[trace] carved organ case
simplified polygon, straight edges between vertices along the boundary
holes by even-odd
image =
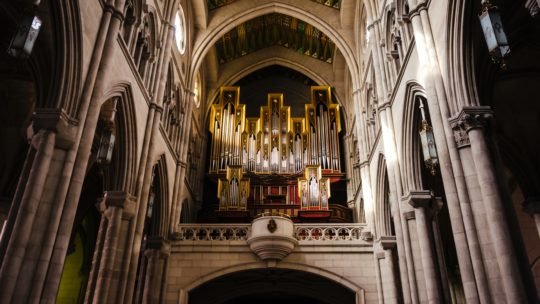
[[[239,103],[240,88],[236,87],[222,87],[218,100],[211,108],[210,123],[211,141],[209,174],[218,180],[219,211],[238,210],[244,212],[249,205],[256,206],[268,204],[295,205],[294,210],[308,211],[329,210],[330,186],[341,178],[340,154],[339,147],[340,118],[339,105],[332,101],[331,88],[324,86],[311,87],[311,101],[304,106],[304,117],[291,117],[291,108],[283,104],[283,94],[269,93],[266,104],[260,107],[259,117],[245,117],[245,105]]]

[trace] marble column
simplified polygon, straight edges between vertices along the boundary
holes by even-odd
[[[486,133],[486,127],[492,115],[492,113],[489,107],[464,107],[459,115],[457,119],[459,126],[467,133],[470,143],[473,160],[478,178],[484,207],[487,219],[487,223],[496,254],[505,293],[507,303],[526,303],[527,299],[517,259],[503,205],[503,200],[500,192],[499,192],[495,168],[488,145]]]
[[[427,297],[429,303],[444,303],[444,298],[441,289],[441,277],[438,269],[437,256],[434,251],[435,245],[433,244],[432,229],[430,214],[430,212],[432,201],[432,195],[430,191],[426,190],[417,190],[415,191],[410,191],[406,198],[409,204],[414,207],[417,229],[418,241],[421,254],[422,268],[424,275],[426,285]]]

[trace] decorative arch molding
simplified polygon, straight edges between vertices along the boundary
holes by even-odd
[[[448,76],[449,80],[447,83],[451,86],[448,91],[450,95],[448,101],[451,116],[457,115],[462,107],[467,106],[476,106],[480,104],[478,96],[477,85],[475,77],[474,51],[473,40],[473,31],[470,29],[478,24],[470,24],[473,19],[467,12],[473,11],[473,1],[449,1],[447,11],[449,14],[447,25],[448,49]]]
[[[118,160],[115,165],[118,179],[115,184],[115,190],[124,190],[129,193],[135,193],[137,168],[136,164],[137,156],[137,130],[135,110],[133,94],[130,84],[127,82],[120,82],[113,85],[106,90],[101,100],[101,106],[106,101],[114,98],[118,99],[116,119],[117,121],[118,137],[116,140],[116,144],[118,151]]]
[[[422,189],[421,170],[420,172],[421,167],[419,162],[420,156],[419,139],[416,132],[415,119],[417,119],[417,115],[415,113],[415,101],[417,96],[427,99],[424,88],[417,82],[413,80],[407,82],[405,92],[405,102],[403,116],[401,154],[403,157],[402,161],[403,165],[402,177],[404,188],[404,193],[408,193],[408,190]]]
[[[54,83],[51,89],[52,100],[56,100],[58,107],[63,107],[72,118],[77,114],[79,104],[78,99],[82,86],[82,41],[80,11],[78,1],[65,0],[61,1],[50,1],[52,7],[51,11],[56,20],[55,27],[55,32],[58,38],[55,41],[56,68],[58,72],[58,82]]]
[[[313,6],[313,2],[307,0],[293,1],[276,1],[266,0],[255,8],[246,10],[242,1],[232,3],[223,8],[216,10],[215,14],[210,21],[209,26],[205,31],[201,31],[200,35],[196,38],[193,48],[193,58],[189,74],[189,83],[192,83],[197,72],[201,66],[208,51],[217,41],[221,37],[226,33],[238,25],[251,19],[271,13],[279,13],[297,18],[303,21],[308,22],[322,31],[333,40],[344,57],[353,79],[353,84],[355,89],[360,87],[358,76],[358,68],[353,45],[348,45],[347,40],[354,41],[353,37],[349,37],[350,33],[345,33],[329,24],[340,24],[338,12],[324,6],[314,6],[315,13],[309,13],[305,11],[304,7]],[[318,11],[323,11],[327,14],[330,13],[330,22],[317,16]],[[234,15],[234,19],[229,17]]]
[[[265,49],[241,58],[234,61],[235,65],[230,65],[230,68],[225,68],[224,71],[231,71],[219,77],[218,82],[224,85],[229,85],[239,80],[245,76],[255,71],[274,64],[278,64],[297,71],[311,78],[320,85],[330,85],[333,80],[333,74],[328,72],[328,67],[324,69],[327,64],[319,60],[301,55],[292,50],[284,48],[278,46]],[[280,50],[284,53],[276,55],[276,50]]]
[[[362,294],[365,290],[350,280],[342,276],[329,271],[325,269],[304,264],[284,262],[280,262],[274,268],[282,269],[295,270],[305,272],[323,277],[337,283],[358,294]],[[212,280],[225,275],[247,270],[266,269],[268,264],[264,262],[254,262],[250,263],[240,264],[220,269],[200,277],[185,287],[181,292],[188,293],[198,287]]]

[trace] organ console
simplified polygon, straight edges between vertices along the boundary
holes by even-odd
[[[305,117],[291,117],[291,107],[283,104],[283,94],[269,93],[266,105],[260,107],[260,117],[245,117],[246,105],[240,103],[240,87],[221,87],[218,102],[211,106],[209,131],[212,135],[211,144],[209,174],[217,176],[218,182],[219,211],[247,211],[249,200],[255,204],[272,204],[295,205],[299,211],[322,211],[329,210],[329,200],[331,192],[331,181],[339,180],[341,173],[339,138],[341,130],[339,105],[333,102],[331,88],[326,86],[313,86],[311,90],[311,102],[304,107]]]

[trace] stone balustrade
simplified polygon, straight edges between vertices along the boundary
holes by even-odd
[[[178,232],[174,235],[174,239],[180,241],[246,241],[251,229],[251,224],[229,224],[183,224],[178,226]]]
[[[294,224],[294,237],[300,242],[321,241],[319,242],[330,241],[341,241],[345,242],[358,241],[366,241],[362,233],[367,225],[352,223],[343,224],[337,223],[304,223],[300,224]],[[174,239],[178,241],[246,241],[251,233],[251,224],[180,224],[176,233]]]
[[[362,235],[362,233],[366,225],[364,224],[325,224],[321,223],[313,224],[295,224],[295,238],[300,241],[360,241],[365,240]]]

